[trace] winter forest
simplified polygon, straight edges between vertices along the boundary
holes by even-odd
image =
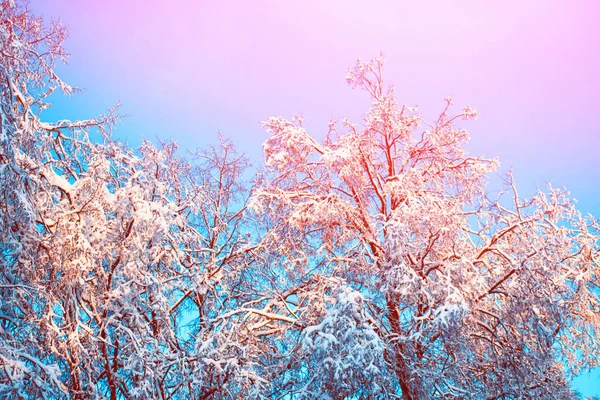
[[[489,175],[499,169],[498,161],[468,154],[464,147],[478,110],[448,100],[433,120],[420,115],[415,108],[403,105],[386,79],[383,55],[352,65],[346,79],[357,95],[369,96],[371,104],[362,121],[331,120],[325,140],[317,140],[303,128],[303,118],[264,117],[263,164],[251,167],[242,150],[223,135],[218,145],[187,154],[172,141],[145,141],[135,149],[110,136],[120,117],[118,108],[94,119],[45,122],[41,116],[53,91],[71,95],[75,90],[54,71],[67,58],[63,45],[68,30],[58,21],[44,21],[19,0],[1,0],[0,5],[0,393],[2,399],[504,399],[581,399],[570,383],[573,377],[600,365],[600,220],[580,214],[566,189],[549,186],[529,197],[521,195],[511,173],[505,174],[502,194],[492,196],[485,190]]]

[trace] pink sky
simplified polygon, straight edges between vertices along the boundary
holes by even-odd
[[[86,118],[102,111],[120,99],[129,118],[118,131],[134,143],[140,135],[174,138],[185,147],[203,146],[218,130],[233,138],[241,149],[258,159],[263,136],[258,122],[272,115],[304,114],[313,135],[320,136],[330,116],[360,118],[369,102],[364,93],[354,92],[344,84],[345,73],[357,57],[370,58],[382,50],[386,55],[386,77],[395,84],[399,101],[418,106],[426,116],[433,118],[447,95],[452,94],[458,107],[468,104],[481,110],[480,120],[469,125],[472,152],[500,157],[504,168],[514,165],[517,178],[530,188],[548,181],[569,186],[585,211],[598,210],[600,168],[597,153],[600,137],[596,120],[600,110],[600,29],[596,23],[600,13],[600,3],[593,1],[562,2],[542,1],[495,2],[481,1],[424,1],[420,2],[298,1],[118,1],[34,0],[31,7],[47,16],[61,16],[72,32],[67,47],[73,55],[69,66],[60,70],[70,83],[87,88],[87,93],[70,101],[57,103]]]
[[[452,1],[391,2],[373,1],[181,1],[128,1],[34,0],[31,7],[47,16],[61,16],[72,32],[67,47],[73,55],[69,67],[60,69],[69,82],[86,88],[88,93],[63,104],[87,118],[122,100],[124,112],[131,116],[118,131],[135,142],[141,133],[148,137],[173,137],[185,147],[200,146],[212,139],[218,129],[235,140],[239,147],[258,160],[263,136],[258,122],[272,115],[304,114],[314,136],[324,132],[328,118],[349,116],[358,121],[369,103],[364,93],[354,92],[344,84],[345,73],[357,57],[370,58],[382,50],[387,55],[386,76],[395,85],[399,101],[418,106],[426,116],[433,118],[447,95],[452,94],[458,107],[469,104],[481,110],[480,120],[469,125],[472,152],[500,157],[504,168],[514,165],[517,178],[530,189],[551,180],[557,185],[568,185],[585,211],[598,210],[600,168],[597,153],[600,137],[596,118],[599,114],[600,29],[596,23],[600,13],[600,3],[593,1]]]

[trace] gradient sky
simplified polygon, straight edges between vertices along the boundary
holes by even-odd
[[[229,137],[258,164],[265,135],[258,122],[274,115],[303,114],[310,134],[323,138],[329,118],[347,116],[358,123],[370,104],[365,92],[351,90],[345,83],[346,70],[360,57],[367,60],[382,50],[386,56],[385,79],[394,84],[399,102],[418,106],[427,119],[433,120],[444,105],[443,99],[452,94],[458,111],[466,104],[481,110],[479,120],[466,125],[473,138],[467,147],[472,153],[499,158],[504,172],[512,166],[522,195],[552,182],[554,186],[566,186],[579,201],[579,210],[600,216],[600,124],[600,2],[595,0],[557,1],[546,0],[494,1],[429,1],[255,0],[251,1],[133,0],[31,0],[31,9],[47,18],[60,17],[72,33],[65,46],[72,55],[69,65],[57,68],[64,80],[87,91],[70,99],[55,98],[55,105],[46,115],[46,119],[91,118],[120,101],[123,113],[130,115],[118,126],[116,135],[135,145],[141,138],[172,138],[190,150],[214,142],[218,131]],[[578,380],[577,387],[586,395],[600,394],[600,372],[592,378]]]

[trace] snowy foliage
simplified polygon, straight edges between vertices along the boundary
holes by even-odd
[[[183,158],[175,143],[144,143],[134,150],[112,139],[109,131],[118,119],[116,108],[92,120],[45,123],[40,118],[52,91],[75,92],[53,72],[54,61],[67,59],[61,45],[68,31],[57,21],[46,26],[19,2],[0,0],[0,398],[214,399],[219,398],[383,398],[428,399],[576,398],[567,383],[572,374],[599,365],[599,221],[579,215],[566,191],[553,188],[522,200],[510,175],[506,179],[506,196],[491,200],[484,194],[486,175],[497,168],[497,161],[467,155],[463,147],[469,136],[457,123],[476,118],[478,112],[469,106],[452,116],[450,98],[436,121],[429,122],[412,107],[400,105],[382,81],[383,57],[357,63],[348,76],[349,85],[364,89],[374,101],[362,125],[333,121],[322,144],[308,134],[300,119],[269,118],[263,125],[269,136],[264,144],[265,168],[252,183],[243,180],[248,163],[228,140]]]
[[[387,383],[383,372],[385,367],[384,352],[385,346],[383,341],[378,335],[374,319],[368,313],[364,305],[365,300],[360,293],[346,286],[342,286],[339,290],[336,301],[319,324],[307,327],[303,332],[303,349],[310,354],[308,366],[310,370],[311,384],[304,388],[300,397],[321,398],[368,397],[374,395],[383,395],[386,391]]]
[[[506,177],[505,195],[490,200],[485,194],[486,175],[498,168],[497,161],[467,155],[462,146],[470,136],[456,123],[477,118],[477,111],[467,106],[460,114],[450,115],[453,100],[448,98],[441,114],[433,123],[418,115],[415,108],[397,104],[392,89],[386,89],[382,77],[382,55],[369,62],[358,61],[347,77],[350,85],[366,90],[374,101],[362,129],[346,120],[340,125],[333,121],[322,145],[302,134],[303,154],[281,168],[275,168],[273,157],[284,158],[287,131],[268,129],[278,141],[267,141],[270,150],[265,153],[268,176],[253,198],[254,206],[278,222],[275,229],[279,238],[296,237],[287,247],[307,255],[309,272],[342,279],[357,291],[371,311],[370,320],[383,344],[385,364],[380,367],[380,376],[391,376],[382,392],[376,383],[369,394],[351,383],[343,388],[334,385],[346,349],[332,331],[332,315],[327,313],[319,326],[320,337],[306,337],[305,346],[319,351],[320,362],[297,363],[298,392],[302,381],[308,391],[310,380],[330,373],[329,384],[349,398],[399,396],[405,399],[446,398],[498,399],[503,398],[576,398],[567,383],[572,374],[598,365],[599,303],[597,279],[599,268],[599,223],[592,217],[581,217],[565,191],[550,187],[527,200],[520,198],[511,175]],[[298,119],[286,124],[277,118],[278,126],[292,126],[299,130]],[[355,371],[349,365],[346,377]],[[308,371],[319,371],[304,378]]]

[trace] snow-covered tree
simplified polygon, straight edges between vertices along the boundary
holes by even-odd
[[[174,143],[144,143],[135,150],[113,139],[110,132],[118,117],[116,108],[93,120],[45,122],[42,117],[52,91],[76,92],[54,73],[54,62],[67,59],[61,44],[68,33],[58,20],[46,26],[19,1],[0,1],[0,398],[214,399],[219,398],[460,398],[465,399],[574,398],[567,381],[573,373],[599,364],[599,221],[579,215],[565,191],[551,188],[528,199],[521,198],[509,174],[504,197],[489,200],[484,191],[487,174],[497,168],[497,161],[468,156],[462,146],[469,136],[457,124],[478,115],[470,106],[454,117],[450,113],[451,99],[436,121],[428,123],[412,108],[399,105],[381,80],[382,58],[356,65],[347,76],[350,84],[367,90],[374,101],[362,128],[345,120],[340,127],[334,120],[322,144],[307,134],[300,119],[271,118],[264,124],[270,135],[264,146],[266,169],[252,182],[245,180],[248,162],[228,140],[183,157]]]
[[[246,338],[239,322],[255,315],[243,294],[250,289],[253,245],[249,243],[244,213],[250,187],[241,178],[247,163],[224,138],[217,147],[197,152],[187,160],[177,156],[177,145],[170,143],[155,145],[145,141],[136,151],[111,139],[109,130],[117,119],[115,111],[93,120],[44,123],[39,116],[48,105],[46,97],[57,88],[70,95],[72,91],[52,70],[55,61],[67,57],[61,46],[67,30],[57,21],[47,27],[18,2],[0,2],[0,92],[1,98],[0,179],[0,398],[190,398],[241,397],[259,389],[264,381],[255,371],[258,347]]]
[[[350,321],[334,322],[339,313],[340,297],[315,321],[305,321],[304,336],[311,354],[309,364],[297,362],[276,385],[290,387],[289,393],[304,392],[317,383],[325,394],[331,388],[349,398],[372,397],[493,399],[524,398],[574,398],[567,379],[578,371],[599,365],[600,324],[598,220],[578,214],[566,191],[550,187],[526,199],[519,196],[510,173],[506,178],[505,196],[490,200],[485,194],[486,176],[498,167],[497,161],[467,155],[462,145],[470,138],[459,123],[476,118],[478,112],[469,106],[453,116],[451,98],[437,119],[429,123],[412,107],[400,105],[382,80],[383,56],[368,62],[359,61],[346,78],[351,85],[366,90],[373,101],[362,128],[346,120],[340,125],[332,120],[325,140],[320,144],[304,130],[301,118],[271,118],[263,123],[270,136],[264,145],[267,178],[253,200],[253,208],[272,216],[281,245],[281,255],[293,269],[285,275],[289,286],[305,287],[311,276],[340,279],[361,299],[362,312],[355,311]],[[359,383],[370,369],[361,362],[345,362],[347,355],[361,358],[367,342],[372,346],[370,361],[382,350],[385,364],[373,364],[382,375],[393,376],[384,392],[376,381],[366,387]],[[315,315],[308,309],[335,295],[318,289],[299,294],[296,315]],[[339,338],[363,326],[361,336],[345,341]],[[298,349],[298,360],[305,358]]]
[[[385,373],[384,343],[377,332],[376,323],[364,305],[364,297],[357,291],[347,286],[341,286],[338,291],[336,300],[319,324],[307,327],[303,331],[303,347],[310,356],[306,365],[311,382],[299,393],[307,398],[346,398],[371,397],[375,395],[383,396],[390,391],[390,384]],[[313,385],[317,390],[311,391]]]

